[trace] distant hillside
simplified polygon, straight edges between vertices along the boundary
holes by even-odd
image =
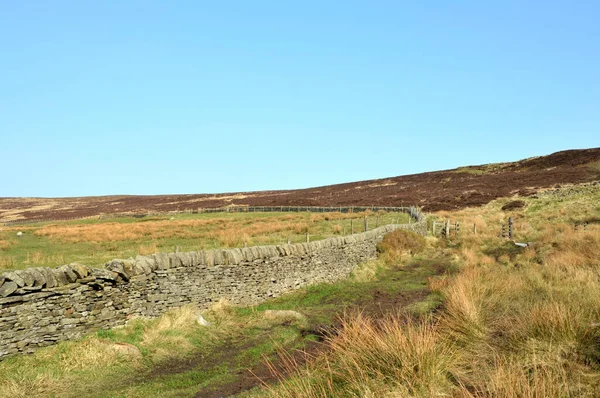
[[[600,148],[561,151],[547,156],[535,157],[515,162],[463,167],[456,169],[296,190],[249,192],[214,194],[137,196],[112,196],[69,198],[0,198],[0,221],[19,220],[41,220],[45,219],[92,216],[100,214],[162,212],[233,205],[280,206],[292,205],[309,206],[342,206],[355,205],[396,206],[414,204],[422,206],[425,211],[446,210],[482,205],[496,198],[517,195],[525,196],[533,194],[538,189],[563,184],[579,183],[600,180]]]

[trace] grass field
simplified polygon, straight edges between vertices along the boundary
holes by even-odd
[[[115,258],[126,258],[159,252],[173,252],[177,246],[182,251],[258,245],[304,242],[308,231],[311,241],[333,236],[349,234],[352,226],[355,233],[364,231],[364,213],[348,214],[344,213],[209,213],[205,214],[184,214],[138,218],[91,219],[20,226],[2,227],[0,231],[0,269],[18,269],[37,266],[57,266],[73,262],[97,266]],[[369,213],[369,229],[374,228],[379,219],[379,225],[409,222],[405,213]],[[15,235],[21,230],[23,236],[19,238]]]

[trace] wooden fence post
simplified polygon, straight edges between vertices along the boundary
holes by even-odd
[[[501,237],[503,238],[506,238],[506,226],[503,222],[502,227]]]
[[[378,228],[379,224],[379,215],[377,215],[376,218],[376,228]]]
[[[477,227],[475,223],[473,225],[473,232],[475,236],[477,233]]]
[[[511,217],[509,217],[508,224],[508,229],[509,239],[512,240],[513,240],[514,232],[513,218]]]
[[[367,232],[368,228],[368,217],[366,216],[364,216],[364,232]]]
[[[432,236],[435,236],[436,232],[436,221],[433,221],[432,219],[432,226],[431,233],[432,231]]]
[[[458,236],[459,234],[460,224],[457,220],[455,223],[455,235]]]
[[[354,232],[353,227],[353,219],[350,219],[350,226],[351,234],[355,233]]]

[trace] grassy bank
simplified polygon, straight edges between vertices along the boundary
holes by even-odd
[[[174,252],[176,247],[183,251],[231,247],[304,242],[308,232],[312,240],[364,231],[363,213],[350,214],[346,213],[209,213],[205,214],[181,214],[170,216],[157,216],[142,218],[89,219],[73,221],[6,227],[0,228],[0,269],[18,269],[30,267],[47,266],[53,267],[72,262],[77,262],[96,267],[114,258],[127,258],[159,252]],[[379,225],[409,222],[405,213],[369,213],[369,229],[374,228],[379,219]],[[24,233],[20,238],[16,236],[19,231]]]
[[[600,231],[594,224],[584,232],[580,229],[575,233],[572,223],[597,218],[600,214],[600,191],[596,188],[565,195],[542,195],[538,198],[523,198],[523,206],[509,211],[501,210],[510,200],[498,200],[482,208],[436,214],[441,219],[460,220],[463,226],[477,224],[478,234],[463,229],[461,236],[438,242],[439,250],[447,252],[460,264],[458,274],[430,281],[430,287],[444,298],[444,306],[435,316],[412,320],[400,316],[377,322],[359,315],[345,319],[339,334],[329,338],[330,352],[302,365],[290,365],[293,376],[284,378],[282,383],[245,396],[301,397],[420,397],[443,396],[472,397],[596,397],[600,388]],[[501,225],[509,215],[515,218],[516,240],[531,242],[525,249],[499,237]]]

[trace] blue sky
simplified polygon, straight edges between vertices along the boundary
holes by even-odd
[[[3,163],[0,196],[70,196],[124,194],[201,193],[298,188],[445,169],[465,165],[515,160],[562,150],[600,146],[600,4],[596,1],[416,1],[254,1],[203,2],[93,1],[8,1],[0,3],[0,157]]]

